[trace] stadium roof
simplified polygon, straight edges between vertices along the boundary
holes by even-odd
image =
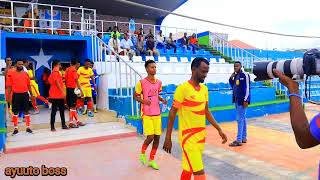
[[[229,41],[229,43],[243,49],[257,49],[257,48],[253,46],[239,40],[233,40]]]
[[[121,2],[114,0],[53,0],[38,0],[38,3],[52,4],[76,7],[82,6],[86,8],[96,9],[98,14],[110,15],[119,16],[129,17],[131,16],[135,18],[143,19],[152,20],[156,21],[162,19],[169,14],[149,9],[147,9],[135,6],[131,6]],[[131,0],[130,1],[147,5],[167,10],[172,12],[186,2],[188,0]],[[26,2],[30,2],[32,0],[21,0]]]

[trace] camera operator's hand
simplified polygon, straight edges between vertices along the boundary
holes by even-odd
[[[275,69],[273,69],[274,74],[279,77],[280,83],[287,87],[290,93],[294,93],[299,94],[299,87],[298,83],[293,80],[285,75],[281,72]]]

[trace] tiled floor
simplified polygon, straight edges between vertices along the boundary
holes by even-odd
[[[232,148],[226,144],[222,144],[219,136],[213,127],[207,127],[208,135],[205,150],[203,154],[205,169],[208,179],[234,180],[247,179],[259,180],[262,179],[317,179],[320,155],[320,151],[319,147],[305,150],[300,149],[296,144],[292,131],[288,112],[285,113],[248,120],[248,143],[240,147]],[[164,136],[163,134],[156,158],[161,170],[156,171],[142,165],[138,162],[138,157],[141,145],[144,139],[142,136],[128,137],[122,137],[102,142],[38,151],[2,155],[0,166],[2,172],[6,167],[19,166],[35,166],[39,167],[43,164],[56,167],[63,166],[68,168],[68,176],[60,179],[86,179],[90,178],[99,179],[125,180],[129,179],[162,180],[162,179],[171,180],[179,179],[181,171],[181,150],[178,143],[176,131],[173,135],[173,151],[171,155],[167,154],[161,150]],[[221,125],[228,136],[230,142],[236,137],[236,123],[225,123]],[[309,119],[317,113],[320,112],[320,108],[314,105],[307,105],[307,115]],[[0,179],[11,179],[0,173]],[[49,179],[40,176],[34,179]],[[25,177],[19,177],[16,179],[29,179]],[[148,152],[152,149],[149,147]]]

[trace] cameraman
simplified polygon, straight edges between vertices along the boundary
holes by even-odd
[[[308,120],[305,113],[301,102],[302,98],[299,94],[299,87],[298,83],[294,81],[290,78],[286,76],[278,70],[274,69],[274,73],[279,79],[282,84],[288,88],[290,94],[288,95],[290,99],[290,113],[291,123],[294,133],[296,141],[300,148],[305,149],[313,147],[319,144],[320,144],[320,113],[313,118],[310,123],[310,126]]]

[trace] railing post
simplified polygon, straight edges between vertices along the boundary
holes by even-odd
[[[132,82],[132,70],[130,67],[130,91],[131,95],[130,93],[131,99],[131,114],[133,117],[134,113],[134,106],[133,103],[134,105],[133,97],[133,93],[134,95],[133,90],[133,88],[134,86]]]
[[[51,34],[55,34],[53,32],[53,25],[54,27],[53,22],[53,7],[51,4],[50,8],[51,6]]]
[[[138,103],[136,103],[136,110],[138,116],[140,114],[138,106]],[[135,72],[135,81],[133,82],[137,83],[137,79],[136,74]],[[133,94],[133,93],[132,92],[132,94]]]
[[[83,6],[80,6],[81,10],[81,35],[84,36],[84,29],[83,31],[84,23],[84,11]]]
[[[119,59],[119,64],[118,62],[119,66],[119,81],[120,85],[119,83],[120,87],[120,96],[122,96],[122,79],[121,75],[122,77],[121,72],[121,63],[122,63]]]
[[[35,33],[34,30],[34,5],[35,4],[31,3],[31,14],[32,22],[31,20],[32,24],[32,33],[34,34]]]
[[[94,32],[98,31],[97,30],[96,16],[96,10],[94,10]],[[103,22],[102,21],[102,23],[103,23]],[[102,25],[102,27],[103,27],[103,26]],[[102,30],[103,32],[103,29]]]
[[[12,0],[11,3],[11,20],[12,26],[11,24],[12,28],[12,32],[16,31],[14,29],[14,6],[13,8],[14,5]]]
[[[129,95],[128,82],[128,74],[127,69],[128,67],[125,63],[125,67],[126,81],[127,95],[128,97]]]
[[[69,7],[69,34],[71,37],[72,33],[72,25],[71,20],[72,22],[72,16],[71,7]]]

